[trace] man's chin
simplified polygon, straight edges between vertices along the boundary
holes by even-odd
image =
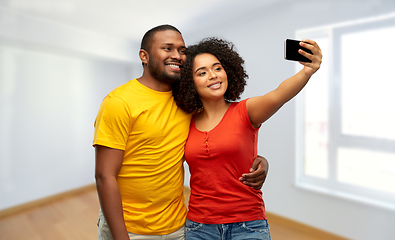
[[[173,84],[177,82],[181,79],[180,75],[165,75],[167,76],[163,76],[160,80],[165,83],[169,84]]]

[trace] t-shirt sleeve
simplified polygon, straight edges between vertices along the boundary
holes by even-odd
[[[95,129],[94,133],[93,146],[100,145],[121,150],[125,150],[126,145],[132,122],[129,109],[127,105],[121,98],[114,96],[108,95],[103,101],[101,105],[94,124]]]
[[[255,128],[252,124],[250,120],[246,105],[247,99],[244,100],[240,101],[237,106],[239,114],[242,120],[246,125],[251,127],[251,128],[255,129]],[[257,127],[258,130],[261,126],[261,123],[259,127]]]

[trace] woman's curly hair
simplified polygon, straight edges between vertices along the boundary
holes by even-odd
[[[248,76],[243,67],[244,61],[242,57],[234,50],[234,44],[224,40],[213,37],[209,38],[205,38],[195,45],[189,46],[186,51],[186,60],[181,69],[181,79],[173,85],[173,95],[177,105],[183,110],[188,113],[195,113],[200,111],[204,108],[195,87],[193,77],[193,63],[196,56],[203,53],[208,53],[214,55],[220,62],[227,74],[228,86],[227,90],[224,95],[225,101],[234,101],[239,99],[244,90]]]

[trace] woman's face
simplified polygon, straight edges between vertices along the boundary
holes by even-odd
[[[218,59],[213,55],[208,53],[204,53],[196,56],[193,63],[192,74],[194,82],[195,87],[201,99],[216,99],[223,98],[228,86],[227,75],[223,67]]]

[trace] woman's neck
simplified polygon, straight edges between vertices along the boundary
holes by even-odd
[[[195,124],[196,128],[202,131],[209,131],[219,124],[228,109],[231,104],[231,103],[227,102],[223,99],[219,101],[214,101],[206,102],[202,101],[203,107],[203,111],[198,114],[195,119]]]
[[[202,114],[210,118],[211,116],[215,116],[222,113],[225,113],[228,108],[230,105],[230,103],[229,103],[222,98],[222,99],[217,100],[213,101],[202,101],[203,107],[203,109]]]

